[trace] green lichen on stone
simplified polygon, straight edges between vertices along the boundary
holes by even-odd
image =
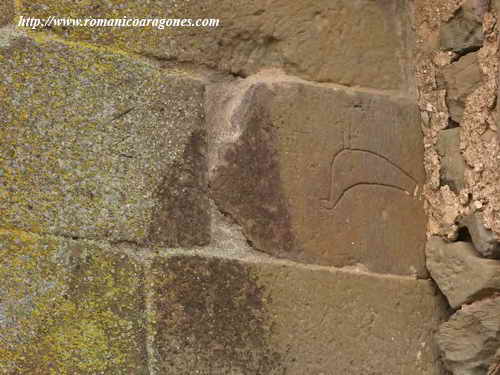
[[[188,17],[179,12],[173,1],[164,2],[158,1],[149,1],[146,7],[142,1],[116,0],[110,2],[102,0],[85,1],[59,0],[48,0],[35,3],[23,0],[18,0],[23,14],[44,18],[52,16],[85,20],[110,19],[122,19],[126,17],[130,19],[167,18]],[[166,28],[162,30],[155,27],[70,27],[52,26],[53,31],[70,39],[102,44],[108,46],[113,46],[124,50],[137,52],[146,50],[150,48],[155,49],[160,46],[168,47],[166,40],[174,34],[171,29]]]
[[[0,151],[0,167],[4,173],[0,177],[0,226],[6,228],[21,228],[29,231],[96,239],[122,240],[146,242],[154,216],[153,209],[159,202],[156,194],[170,168],[180,159],[193,131],[201,127],[203,89],[202,84],[182,74],[171,74],[123,52],[73,43],[62,43],[38,35],[33,39],[18,35],[0,42],[0,137],[2,144]]]
[[[90,242],[67,240],[48,236],[42,237],[20,231],[0,230],[0,276],[2,282],[0,292],[0,373],[9,374],[138,374],[146,373],[146,358],[144,324],[143,269],[123,255],[114,254]]]

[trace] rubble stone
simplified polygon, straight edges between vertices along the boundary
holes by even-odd
[[[482,79],[482,75],[477,57],[477,53],[470,53],[460,58],[457,62],[452,63],[444,68],[443,71],[444,78],[446,82],[447,94],[446,100],[451,119],[458,123],[462,122],[463,114],[467,97],[478,87]]]
[[[456,375],[473,375],[488,374],[488,369],[498,361],[496,354],[500,345],[500,297],[496,296],[479,301],[469,305],[465,305],[451,317],[449,321],[443,324],[436,335],[436,339],[441,350],[446,367]]]
[[[479,217],[478,212],[467,216],[462,219],[462,224],[466,226],[469,232],[475,247],[485,258],[491,258],[500,259],[500,243],[498,237],[490,230],[486,228]]]
[[[440,132],[437,146],[437,150],[441,158],[441,164],[440,177],[442,185],[448,185],[453,192],[458,193],[465,187],[464,175],[466,167],[465,162],[460,152],[460,128],[447,129]]]
[[[465,303],[470,303],[484,295],[489,294],[496,291],[500,292],[500,261],[481,258],[474,248],[472,244],[465,242],[461,242],[447,243],[439,237],[435,236],[428,241],[426,249],[426,258],[427,266],[432,277],[448,300],[451,306],[456,309]]]
[[[482,27],[482,17],[488,8],[485,0],[467,0],[457,11],[454,16],[448,22],[441,25],[440,36],[440,40],[441,48],[445,50],[452,50],[461,53],[482,47],[484,37]]]

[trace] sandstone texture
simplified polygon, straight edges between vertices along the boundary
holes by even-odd
[[[241,225],[248,239],[256,249],[272,254],[311,262],[341,266],[361,264],[374,272],[426,275],[424,256],[425,238],[425,217],[418,191],[423,180],[421,132],[419,128],[417,107],[406,99],[335,87],[327,87],[284,78],[271,78],[273,74],[208,88],[209,154],[209,173],[211,193],[219,208]]]
[[[495,306],[483,305],[496,289],[496,262],[461,251],[444,260],[448,245],[440,243],[427,254],[441,274],[434,276],[439,285],[462,275],[475,281],[458,292],[453,284],[447,296],[454,305],[468,302],[454,317],[467,310],[478,319],[472,329],[479,339],[469,342],[460,338],[469,331],[446,333],[436,342],[433,336],[447,316],[448,304],[430,279],[425,264],[425,205],[431,217],[429,233],[464,239],[463,218],[475,214],[494,237],[500,233],[495,217],[499,203],[492,198],[498,142],[491,115],[480,121],[485,108],[492,108],[497,85],[491,85],[495,39],[494,18],[479,0],[444,6],[440,14],[451,32],[432,30],[439,53],[431,53],[433,67],[451,65],[449,74],[439,73],[415,101],[414,63],[424,61],[414,53],[414,26],[421,26],[419,1],[359,0],[254,0],[112,0],[17,0],[0,4],[0,281],[0,373],[10,375],[160,375],[352,375],[443,375],[439,349],[449,369],[494,367]],[[35,30],[13,26],[14,14],[38,18],[219,18],[219,27],[75,27],[56,25]],[[454,356],[450,336],[474,348],[460,358]],[[456,104],[457,115],[450,119],[449,110]],[[426,185],[424,163],[430,177]]]
[[[47,236],[40,236],[16,230],[0,230],[0,277],[2,281],[0,288],[0,373],[9,375],[20,374],[147,374],[145,330],[145,318],[143,286],[144,274],[140,267],[123,254],[112,254],[103,247],[88,241],[76,241]]]
[[[446,323],[441,326],[437,335],[437,340],[444,353],[445,364],[454,374],[463,375],[495,374],[493,370],[500,361],[500,342],[499,338],[500,324],[500,297],[488,298],[470,305],[465,305]]]
[[[158,355],[156,361],[158,373],[167,374],[332,374],[359,374],[363,373],[386,374],[440,374],[431,334],[441,318],[442,306],[430,283],[406,278],[395,278],[332,270],[257,260],[241,262],[198,255],[194,256],[180,255],[153,259],[152,270],[154,285],[152,297],[154,316],[154,340]],[[385,298],[379,298],[382,290]]]
[[[209,223],[206,192],[204,137],[202,126],[203,85],[186,74],[160,71],[142,60],[96,48],[73,46],[41,38],[32,39],[10,32],[0,44],[0,99],[0,137],[2,144],[0,151],[0,226],[73,237],[144,243],[153,241],[173,246],[200,245],[208,241]],[[183,219],[183,210],[190,213],[190,221]]]
[[[467,242],[461,242],[447,243],[439,237],[435,236],[430,239],[426,248],[426,262],[431,275],[453,308],[459,308],[462,304],[472,302],[476,299],[496,291],[500,292],[500,261],[481,258],[475,250],[473,245]]]
[[[14,0],[3,0],[1,4],[0,5],[0,27],[4,26],[13,22],[15,14],[15,7]]]
[[[413,82],[410,55],[413,39],[407,24],[411,21],[405,1],[344,0],[332,2],[328,0],[312,0],[300,1],[278,0],[271,3],[265,0],[249,1],[243,0],[215,0],[115,1],[111,2],[103,0],[78,2],[71,0],[41,0],[36,2],[20,0],[20,13],[43,18],[59,14],[67,17],[88,18],[121,18],[125,16],[139,18],[211,18],[220,20],[220,26],[216,28],[179,27],[160,30],[153,28],[77,28],[52,26],[52,30],[67,38],[112,46],[169,61],[190,62],[204,65],[224,71],[246,76],[266,67],[279,67],[294,75],[298,75],[311,80],[395,90],[410,90],[409,81]]]

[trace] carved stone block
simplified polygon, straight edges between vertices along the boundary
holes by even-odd
[[[281,80],[269,77],[228,86],[209,88],[209,124],[210,132],[209,171],[212,194],[221,210],[232,216],[242,227],[248,239],[257,249],[272,254],[316,263],[340,266],[352,266],[361,264],[370,270],[385,273],[425,275],[424,249],[425,241],[425,219],[422,200],[418,199],[418,189],[424,178],[422,156],[423,150],[416,106],[409,100],[352,90],[308,84],[299,81]]]

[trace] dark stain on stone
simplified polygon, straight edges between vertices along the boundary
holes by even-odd
[[[214,177],[210,182],[212,196],[218,207],[223,213],[228,214],[241,226],[246,237],[257,250],[277,255],[295,251],[298,247],[292,232],[290,216],[286,199],[283,191],[280,173],[277,130],[272,122],[269,107],[273,93],[264,85],[258,85],[248,90],[243,100],[242,111],[234,115],[232,121],[240,122],[245,129],[243,133],[233,146],[229,147],[224,156],[225,164],[218,167]]]
[[[233,260],[209,259],[196,256],[190,257],[180,256],[166,259],[155,259],[151,270],[157,282],[154,291],[154,298],[156,309],[156,325],[155,347],[160,357],[160,373],[169,374],[264,374],[283,374],[280,355],[270,347],[269,340],[273,326],[265,306],[269,300],[247,267]]]
[[[210,218],[207,188],[206,131],[198,130],[192,134],[183,154],[179,161],[173,165],[157,193],[160,204],[155,208],[154,219],[149,236],[149,241],[175,247],[203,246],[210,242]]]

